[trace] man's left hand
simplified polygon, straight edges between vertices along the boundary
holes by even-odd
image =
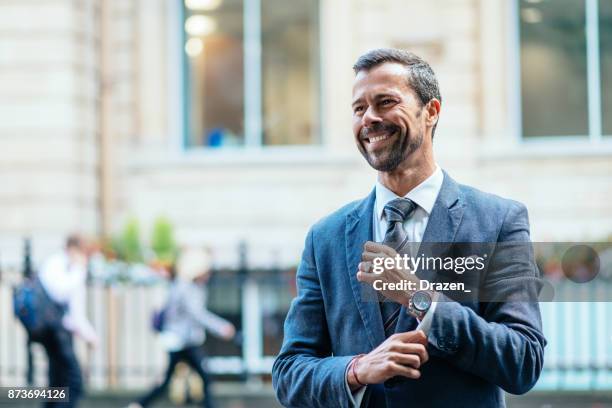
[[[362,254],[362,260],[358,265],[357,279],[361,282],[365,282],[371,285],[376,281],[380,281],[387,289],[383,290],[379,290],[385,297],[402,305],[407,306],[414,290],[391,290],[384,284],[407,282],[414,282],[414,289],[418,288],[419,283],[419,278],[411,272],[410,268],[400,266],[396,260],[399,255],[394,249],[383,244],[370,241],[367,241],[364,246],[364,251]],[[383,258],[378,268],[382,269],[382,273],[373,273],[374,267],[373,263],[376,258]],[[385,266],[385,258],[393,258],[393,267],[389,268]],[[391,261],[386,262],[391,264]]]

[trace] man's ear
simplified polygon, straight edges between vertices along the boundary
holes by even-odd
[[[441,104],[439,100],[435,98],[432,98],[425,107],[425,110],[427,114],[426,119],[427,125],[432,127],[435,126],[439,118],[439,114],[441,109]]]

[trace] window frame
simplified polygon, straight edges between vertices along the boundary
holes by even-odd
[[[599,0],[584,0],[585,11],[587,74],[587,100],[588,134],[572,136],[549,135],[524,137],[522,114],[523,110],[521,86],[522,82],[521,71],[521,59],[520,4],[521,0],[513,0],[511,4],[510,16],[512,32],[510,36],[512,42],[510,46],[512,58],[516,62],[511,69],[511,82],[515,84],[511,93],[510,107],[511,111],[510,116],[515,124],[513,131],[517,140],[521,144],[537,145],[542,143],[547,145],[551,142],[568,145],[575,145],[612,144],[612,135],[603,134],[603,125],[601,87],[599,28]]]
[[[321,37],[322,33],[321,24],[321,0],[317,5],[317,25],[316,30],[318,42],[316,57],[318,65],[317,72],[318,77],[316,89],[318,106],[317,110],[318,124],[314,130],[313,142],[309,144],[267,145],[263,144],[263,96],[261,18],[262,0],[243,0],[243,18],[244,86],[244,144],[239,146],[224,146],[220,147],[196,146],[190,144],[190,127],[191,115],[189,95],[189,58],[184,51],[184,45],[187,38],[184,27],[186,11],[184,0],[171,1],[173,11],[170,15],[173,21],[170,31],[179,29],[178,35],[171,35],[170,42],[170,50],[178,47],[178,55],[173,52],[172,58],[178,58],[178,68],[168,70],[178,75],[179,123],[174,123],[174,127],[180,136],[180,150],[185,153],[210,153],[228,152],[232,154],[249,154],[262,151],[301,154],[318,154],[325,146],[323,104],[322,72],[321,68],[322,56]]]

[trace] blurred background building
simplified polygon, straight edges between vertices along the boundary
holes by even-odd
[[[237,250],[241,242],[248,250],[247,268],[291,270],[298,262],[306,229],[319,218],[349,201],[368,195],[376,176],[357,152],[351,131],[352,63],[365,50],[385,46],[407,48],[431,63],[440,80],[443,108],[434,143],[439,164],[457,180],[525,203],[529,210],[534,241],[605,241],[612,234],[612,2],[606,0],[0,0],[0,261],[3,269],[20,268],[23,255],[23,237],[31,237],[35,264],[60,246],[66,234],[74,230],[97,237],[114,236],[131,220],[138,220],[144,237],[150,236],[155,221],[161,215],[171,222],[178,245],[202,245],[212,249],[216,267],[240,270],[241,258]],[[274,285],[256,285],[236,296],[265,304],[276,314],[276,329],[266,328],[266,320],[256,313],[248,320],[255,331],[276,330],[293,292],[290,276],[282,280],[282,296]],[[602,370],[610,375],[612,333],[608,324],[589,356],[603,354]],[[254,342],[254,370],[265,372],[276,350],[276,344],[264,353],[267,342]],[[146,314],[145,303],[127,295],[121,309]],[[2,372],[2,362],[11,353],[7,342],[0,343],[0,378],[10,375]],[[4,303],[0,311],[0,326],[13,318]],[[600,313],[611,313],[609,304]]]

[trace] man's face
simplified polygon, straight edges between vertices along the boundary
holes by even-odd
[[[361,71],[357,73],[353,88],[353,131],[359,151],[373,168],[379,171],[390,172],[394,170],[412,154],[421,147],[425,131],[425,125],[422,114],[424,107],[408,83],[406,67],[396,63],[385,63],[373,68],[369,71]]]

